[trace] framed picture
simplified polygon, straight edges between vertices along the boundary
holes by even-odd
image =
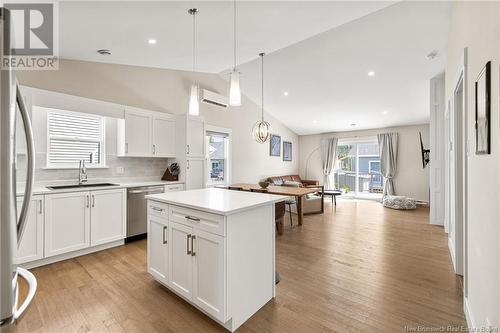
[[[292,161],[292,142],[283,141],[283,161]]]
[[[476,155],[485,154],[490,154],[490,132],[491,128],[490,119],[491,95],[491,62],[487,62],[486,66],[481,71],[475,84],[475,117],[476,151]]]
[[[277,135],[271,135],[270,140],[270,156],[281,156],[281,136]]]

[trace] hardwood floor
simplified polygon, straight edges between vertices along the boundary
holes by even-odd
[[[428,225],[428,210],[424,208],[406,212],[384,209],[379,203],[368,201],[339,201],[336,211],[327,200],[324,215],[310,215],[305,217],[303,226],[290,229],[288,216],[284,222],[287,227],[283,236],[277,238],[277,268],[281,275],[281,281],[277,288],[277,298],[266,305],[240,328],[237,332],[405,332],[405,327],[465,325],[462,307],[462,294],[460,282],[453,272],[444,228]],[[146,241],[139,242],[39,268],[33,270],[40,284],[34,303],[26,315],[15,328],[15,332],[223,332],[223,328],[154,281],[146,271]]]

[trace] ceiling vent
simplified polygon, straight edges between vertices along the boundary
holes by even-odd
[[[201,101],[208,104],[214,105],[219,107],[226,108],[228,107],[228,99],[227,97],[205,89],[203,89],[202,92],[202,97]]]

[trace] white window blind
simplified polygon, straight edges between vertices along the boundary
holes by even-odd
[[[47,161],[48,167],[77,167],[80,160],[84,160],[88,166],[103,166],[104,122],[104,118],[99,116],[80,113],[59,111],[61,112],[50,112],[47,114],[48,128],[48,152]]]

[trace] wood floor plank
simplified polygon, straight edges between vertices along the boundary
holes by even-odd
[[[277,269],[283,278],[277,288],[277,297],[268,303],[246,322],[238,331],[246,333],[277,332],[403,332],[406,326],[464,326],[461,280],[454,273],[443,228],[428,224],[428,209],[420,208],[415,211],[397,211],[384,208],[377,202],[340,200],[336,208],[325,200],[325,214],[305,216],[303,226],[290,229],[289,220],[285,221],[285,234],[277,238],[276,251]],[[177,296],[153,280],[146,270],[146,241],[139,241],[127,245],[34,269],[40,287],[34,301],[24,318],[14,327],[14,332],[223,332],[224,329]]]

